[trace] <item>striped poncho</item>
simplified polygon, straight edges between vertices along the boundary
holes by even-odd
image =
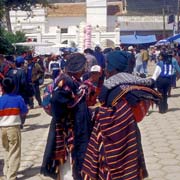
[[[89,142],[84,160],[82,171],[82,175],[85,180],[141,180],[148,176],[145,164],[144,157],[142,149],[140,133],[137,124],[135,113],[137,113],[134,109],[141,109],[137,112],[141,112],[141,119],[145,115],[151,103],[159,99],[159,94],[155,91],[147,87],[138,84],[137,81],[134,81],[135,87],[133,84],[132,78],[130,78],[132,83],[125,83],[127,79],[124,79],[121,85],[120,80],[117,88],[113,83],[109,83],[112,87],[112,89],[106,87],[107,91],[104,96],[105,102],[105,107],[100,107],[99,111],[92,134]],[[146,85],[147,86],[151,85],[148,80]],[[140,79],[137,80],[141,82],[146,80]],[[114,82],[117,84],[118,79]]]

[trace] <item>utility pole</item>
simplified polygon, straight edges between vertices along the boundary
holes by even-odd
[[[166,31],[165,20],[165,9],[164,6],[162,10],[163,18],[163,37],[165,40],[166,35]]]
[[[178,0],[177,13],[177,33],[179,33],[180,31],[180,25],[179,21],[180,11],[180,0]]]

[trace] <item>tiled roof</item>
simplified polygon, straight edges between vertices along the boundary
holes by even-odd
[[[48,8],[48,16],[53,17],[74,17],[78,16],[78,17],[82,16],[86,16],[86,4],[84,3],[57,3],[55,4],[51,4],[51,6],[52,7]],[[110,2],[108,3],[107,12],[108,15],[121,15],[123,10],[122,6],[122,2],[120,1],[116,2]],[[94,13],[96,13],[95,11]]]
[[[48,16],[54,17],[52,16],[61,17],[69,17],[82,16],[86,16],[86,8],[84,3],[61,3],[63,4],[58,3],[56,4],[52,4],[50,8],[48,8]]]

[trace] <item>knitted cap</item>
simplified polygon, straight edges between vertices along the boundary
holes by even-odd
[[[85,68],[86,60],[85,56],[82,54],[78,53],[74,53],[70,55],[67,60],[66,65],[66,70],[67,72],[76,73],[81,71]]]
[[[126,52],[120,51],[112,51],[114,52],[110,52],[107,56],[107,70],[110,72],[114,70],[118,71],[119,72],[125,72],[127,70],[128,62],[128,54]]]

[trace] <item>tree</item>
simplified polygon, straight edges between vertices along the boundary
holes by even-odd
[[[0,28],[1,26],[1,25],[3,17],[4,12],[3,5],[3,0],[0,0]]]
[[[23,47],[19,46],[15,48],[16,47],[12,45],[15,43],[20,42],[25,42],[26,40],[25,34],[22,32],[18,31],[15,33],[9,32],[5,30],[2,28],[0,28],[0,35],[1,33],[0,40],[0,54],[5,54],[9,55],[16,54],[22,54],[22,52],[27,51],[30,49],[27,47]]]
[[[11,55],[11,52],[14,52],[14,48],[10,42],[8,40],[5,35],[5,30],[2,28],[0,28],[0,43],[1,41],[0,46],[0,54],[9,54],[9,51]]]
[[[48,5],[48,1],[46,0],[0,0],[1,3],[2,1],[2,6],[4,10],[5,14],[6,23],[8,31],[12,32],[11,24],[10,19],[10,10],[16,10],[14,11],[18,10],[27,11],[32,11],[32,7],[34,7],[38,4],[43,6],[44,7]]]

